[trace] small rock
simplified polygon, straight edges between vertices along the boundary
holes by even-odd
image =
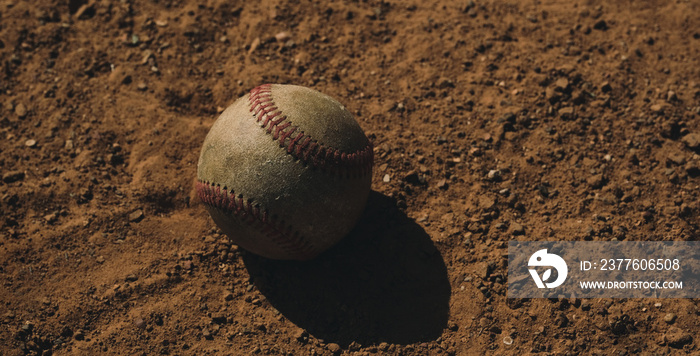
[[[134,274],[129,274],[125,279],[125,281],[130,282],[134,282],[138,280],[138,277]]]
[[[437,187],[444,190],[448,188],[448,184],[446,179],[442,179],[437,182]]]
[[[202,332],[202,336],[206,339],[208,340],[212,340],[213,338],[212,334],[211,333],[208,329],[205,328]]]
[[[684,217],[688,216],[692,213],[692,209],[688,204],[684,203],[682,203],[680,207],[679,215],[682,217]]]
[[[234,299],[234,294],[232,292],[228,291],[227,290],[224,294],[224,300],[226,301],[230,301]]]
[[[385,174],[383,178],[383,182],[385,183],[389,183],[391,180],[391,176],[389,174]]]
[[[297,341],[304,342],[308,341],[308,337],[309,335],[305,330],[301,329],[299,329],[294,335],[294,337]]]
[[[145,321],[141,318],[137,318],[133,321],[135,326],[140,329],[145,329],[146,325]]]
[[[668,91],[666,100],[670,102],[678,99],[676,93],[673,91]]]
[[[74,147],[74,141],[72,140],[66,140],[64,147],[67,150],[72,150]]]
[[[682,330],[679,328],[671,326],[668,331],[664,334],[663,339],[668,345],[674,348],[682,348],[683,346],[692,342],[693,338],[691,334]]]
[[[564,107],[560,109],[559,108],[558,112],[561,118],[567,120],[573,119],[574,115],[574,108],[572,107]]]
[[[332,353],[335,355],[335,354],[339,354],[341,350],[341,347],[336,343],[330,343],[327,345],[327,349]]]
[[[479,207],[485,210],[489,210],[493,208],[496,204],[496,201],[492,198],[488,196],[484,195],[479,198]]]
[[[663,105],[659,104],[653,104],[655,105],[651,105],[650,110],[654,113],[662,113],[663,111]]]
[[[681,140],[688,148],[692,149],[696,149],[700,148],[700,134],[694,133],[690,133],[692,134],[685,135]]]
[[[143,91],[147,90],[148,87],[146,83],[142,82],[141,82],[137,85],[137,89],[140,91]]]
[[[96,262],[100,264],[104,263],[105,261],[105,257],[103,256],[99,256],[96,258]]]
[[[280,42],[285,42],[291,39],[291,36],[288,32],[284,31],[283,31],[278,33],[274,36],[277,41]]]
[[[140,209],[138,209],[130,214],[129,217],[128,216],[130,222],[137,222],[143,219],[144,215],[143,211]]]
[[[686,171],[689,176],[694,177],[700,176],[700,164],[696,161],[689,161],[685,166]]]
[[[57,214],[55,213],[51,213],[44,216],[44,220],[48,223],[52,223],[56,221],[57,219]]]
[[[23,180],[26,174],[22,171],[11,171],[4,174],[3,174],[2,178],[5,183],[12,183],[21,180]]]
[[[188,260],[183,263],[183,269],[188,270],[192,270],[193,266],[193,262]]]
[[[562,92],[567,90],[569,87],[569,82],[567,78],[559,78],[555,83],[555,88]]]
[[[27,113],[28,112],[26,107],[23,103],[19,103],[15,108],[15,113],[19,118],[23,118],[26,117]]]
[[[25,141],[25,146],[29,147],[33,147],[36,146],[37,141],[33,139],[29,139]]]
[[[261,42],[260,38],[258,37],[256,37],[251,43],[248,52],[249,55],[253,53],[257,49]]]
[[[511,345],[513,343],[513,339],[509,336],[505,336],[503,339],[503,343],[506,345]]]
[[[677,316],[673,313],[669,313],[665,315],[663,319],[665,323],[672,324],[676,321]]]
[[[491,181],[499,181],[501,178],[501,171],[499,170],[490,170],[487,175],[487,179]]]
[[[148,64],[150,59],[155,57],[152,51],[148,50],[146,50],[143,55],[142,59],[141,60],[141,64],[144,65]]]
[[[83,331],[79,330],[77,330],[74,334],[73,336],[75,340],[81,341],[84,340],[85,336]]]
[[[602,187],[605,183],[605,179],[602,174],[599,174],[592,176],[587,179],[587,183],[594,189],[598,189]]]
[[[515,223],[511,223],[510,227],[512,235],[523,235],[525,232],[524,226],[522,224],[513,222]]]
[[[668,162],[673,163],[677,165],[683,165],[685,162],[685,157],[683,154],[677,153],[672,153],[667,156],[667,158]]]

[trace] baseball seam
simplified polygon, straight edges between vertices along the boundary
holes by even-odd
[[[269,238],[273,243],[281,248],[291,256],[303,260],[311,258],[315,255],[315,247],[297,231],[283,221],[270,214],[267,210],[262,208],[251,199],[247,199],[241,194],[235,194],[235,192],[217,184],[199,180],[196,185],[197,195],[205,204],[236,216],[241,221],[255,228]]]
[[[363,149],[352,152],[343,152],[335,148],[324,145],[305,133],[297,126],[293,125],[289,119],[277,106],[272,97],[271,84],[263,84],[250,91],[249,96],[250,111],[256,120],[272,137],[283,148],[296,159],[308,165],[319,169],[332,175],[351,177],[360,177],[371,173],[373,162],[373,147],[370,141]]]

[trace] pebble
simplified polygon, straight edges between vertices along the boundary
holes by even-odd
[[[488,210],[492,208],[496,205],[496,200],[488,196],[484,195],[479,198],[479,207],[485,210]]]
[[[568,89],[569,87],[569,82],[567,78],[559,78],[555,83],[555,87],[561,91],[564,91]]]
[[[650,109],[653,113],[661,113],[663,110],[663,106],[660,104],[655,104],[651,106]]]
[[[525,230],[523,225],[519,223],[514,223],[511,223],[510,227],[511,229],[511,233],[514,235],[521,235],[525,233]]]
[[[668,330],[663,336],[663,340],[670,346],[674,348],[682,348],[683,346],[692,342],[693,338],[691,334],[680,329],[680,328],[671,326]]]
[[[592,187],[590,188],[598,189],[602,187],[605,183],[605,180],[602,174],[598,174],[593,176],[592,176],[587,179],[587,183]]]
[[[251,42],[250,47],[248,53],[248,54],[252,54],[257,49],[261,42],[260,38],[258,37],[257,37]]]
[[[33,147],[36,146],[37,141],[33,139],[29,139],[25,141],[25,146],[29,147]]]
[[[147,90],[148,87],[146,83],[142,82],[137,85],[137,89],[140,91],[144,91]]]
[[[19,103],[15,108],[15,113],[19,118],[23,118],[26,117],[28,111],[26,107],[23,103]]]
[[[678,98],[675,92],[673,91],[668,91],[666,100],[670,102],[673,101],[677,100]]]
[[[295,332],[294,337],[297,341],[304,342],[308,340],[308,338],[309,334],[304,330],[302,329],[300,329]]]
[[[130,222],[137,222],[141,220],[144,216],[143,210],[139,209],[130,214],[129,217],[128,216]]]
[[[52,223],[56,221],[57,220],[57,216],[55,213],[51,213],[44,216],[44,220],[48,223]]]
[[[683,154],[677,153],[672,153],[667,156],[667,161],[675,164],[678,165],[683,165],[685,162],[685,158]]]
[[[327,349],[332,353],[335,354],[339,354],[341,350],[341,347],[336,343],[330,343],[327,345]]]
[[[145,50],[141,62],[142,65],[144,65],[148,64],[150,59],[155,57],[152,51],[148,50]]]
[[[188,260],[183,263],[183,268],[186,270],[191,270],[193,267],[193,262]]]
[[[66,140],[64,147],[67,150],[72,150],[74,147],[74,141],[72,140]]]
[[[691,133],[683,137],[681,140],[688,148],[692,149],[696,149],[700,148],[700,134],[695,133]]]
[[[500,180],[501,176],[501,171],[499,170],[490,170],[487,175],[487,178],[492,181],[496,181]]]
[[[665,323],[672,324],[676,321],[677,316],[673,313],[669,313],[665,315],[663,319]]]
[[[391,176],[389,174],[385,174],[383,178],[383,182],[385,183],[389,183],[391,180]]]
[[[96,262],[100,264],[104,263],[105,261],[105,257],[103,256],[99,256],[96,258]]]
[[[511,345],[513,343],[513,339],[509,336],[507,336],[503,338],[503,343],[506,345]]]
[[[140,329],[145,329],[146,325],[145,321],[141,318],[137,318],[133,321],[135,326]]]
[[[274,36],[277,41],[280,42],[285,42],[291,39],[291,36],[288,32],[284,31],[283,31],[278,33]]]
[[[232,292],[228,291],[226,291],[223,297],[225,301],[230,301],[234,299],[234,294]]]
[[[564,107],[560,109],[557,111],[562,119],[572,119],[574,115],[574,108],[572,107]]]
[[[3,174],[2,178],[5,183],[12,183],[18,181],[23,180],[26,174],[22,171],[11,171]]]

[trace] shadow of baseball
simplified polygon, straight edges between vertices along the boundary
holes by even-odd
[[[366,210],[355,229],[340,243],[312,261],[304,262],[273,261],[247,253],[243,255],[243,260],[255,284],[268,301],[288,319],[317,338],[347,346],[354,341],[363,346],[382,342],[404,344],[433,340],[440,336],[447,323],[451,290],[444,261],[425,230],[398,209],[393,199],[373,191],[370,195]]]

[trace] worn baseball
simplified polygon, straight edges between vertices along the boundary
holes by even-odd
[[[248,251],[272,259],[303,260],[311,259],[338,242],[353,228],[363,211],[370,191],[373,152],[372,145],[351,113],[335,99],[309,88],[291,85],[265,84],[254,89],[227,108],[215,122],[205,139],[198,163],[196,190],[215,223],[237,244]]]

